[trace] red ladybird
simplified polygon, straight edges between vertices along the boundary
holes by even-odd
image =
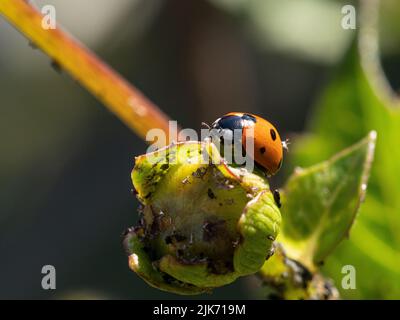
[[[242,137],[241,141],[243,150],[246,150],[246,138],[254,139],[254,155],[251,157],[257,165],[263,168],[269,175],[273,175],[281,168],[283,157],[283,149],[287,147],[287,141],[282,142],[279,134],[275,127],[268,121],[258,116],[252,114],[239,112],[231,112],[216,120],[212,125],[212,129],[217,129],[218,131],[227,130],[234,131],[236,128],[242,130]]]

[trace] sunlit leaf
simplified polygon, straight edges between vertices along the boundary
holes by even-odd
[[[309,166],[335,153],[335,151],[357,141],[371,130],[376,130],[379,136],[365,204],[361,208],[360,213],[349,240],[342,243],[327,261],[324,270],[339,284],[342,278],[341,268],[347,264],[353,265],[357,271],[357,288],[353,290],[342,290],[341,295],[346,298],[397,298],[400,293],[400,204],[399,189],[400,167],[400,150],[397,146],[400,138],[400,114],[399,101],[387,85],[380,68],[377,53],[374,49],[375,45],[371,26],[350,50],[317,104],[309,130],[310,134],[292,144],[291,163],[296,166]]]
[[[366,138],[349,148],[342,151],[329,160],[305,169],[297,168],[294,173],[289,179],[284,189],[284,197],[282,209],[283,218],[283,227],[281,240],[284,244],[289,256],[296,259],[311,268],[320,263],[337,245],[348,233],[352,225],[360,204],[365,194],[369,173],[374,152],[376,137],[376,132],[372,131]]]

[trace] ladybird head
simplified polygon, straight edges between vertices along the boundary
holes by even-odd
[[[283,149],[287,150],[288,140],[282,141],[276,128],[268,121],[261,117],[252,114],[239,112],[231,112],[219,118],[212,124],[211,128],[216,130],[218,140],[222,134],[225,141],[227,138],[232,141],[234,130],[242,130],[241,143],[246,151],[251,150],[250,158],[252,158],[258,167],[261,167],[269,175],[274,175],[281,167],[283,159]],[[249,141],[253,141],[254,149],[247,148],[246,145]],[[215,134],[210,134],[215,139]]]

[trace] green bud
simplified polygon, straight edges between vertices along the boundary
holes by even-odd
[[[132,179],[139,201],[143,204],[139,225],[130,229],[124,240],[129,256],[129,267],[151,285],[163,290],[183,294],[196,294],[209,291],[213,288],[229,284],[239,277],[257,272],[263,265],[279,232],[281,220],[280,212],[276,205],[267,180],[263,175],[249,172],[244,169],[227,165],[214,145],[208,142],[182,142],[136,158],[135,166],[132,172]]]

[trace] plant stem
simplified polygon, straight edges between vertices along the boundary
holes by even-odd
[[[46,29],[42,27],[43,15],[24,0],[0,0],[0,13],[35,45],[40,48],[84,87],[103,103],[106,107],[135,132],[144,139],[148,130],[155,128],[162,129],[168,136],[168,117],[156,106],[143,95],[140,91],[130,84],[88,49],[63,31],[58,25],[56,29]]]
[[[262,282],[263,288],[260,292],[263,298],[271,299],[300,300],[336,300],[340,298],[339,293],[330,279],[326,278],[318,272],[313,272],[298,261],[288,258],[282,243],[275,243],[275,254],[267,260],[257,275]]]

